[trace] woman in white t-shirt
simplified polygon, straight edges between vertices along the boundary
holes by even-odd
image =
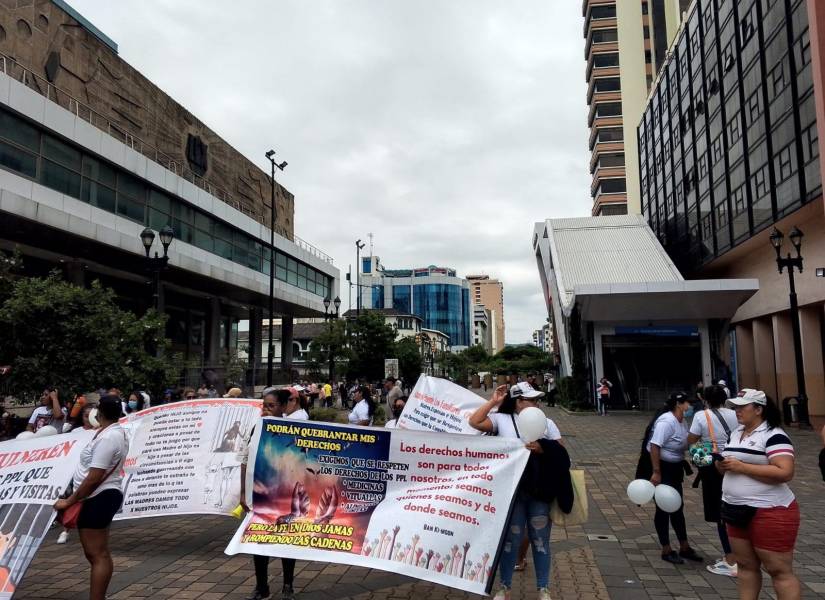
[[[793,556],[800,523],[800,510],[794,495],[788,485],[794,476],[795,466],[794,448],[787,434],[779,427],[781,416],[778,408],[761,390],[741,389],[737,397],[729,400],[735,406],[739,427],[733,431],[718,468],[724,473],[722,516],[726,523],[738,569],[737,584],[740,598],[759,598],[762,585],[762,567],[770,574],[777,600],[798,600],[801,596],[800,582],[793,572]]]
[[[549,582],[551,554],[550,549],[550,539],[551,523],[548,516],[550,507],[548,503],[533,497],[520,488],[514,496],[510,519],[505,530],[508,536],[501,555],[500,568],[500,588],[493,600],[510,600],[512,580],[518,559],[518,552],[525,530],[533,547],[533,556],[539,600],[550,600]],[[476,410],[469,418],[469,424],[477,430],[503,437],[520,439],[515,416],[524,409],[537,406],[537,401],[545,394],[534,389],[529,383],[524,382],[514,385],[508,392],[507,385],[498,386],[489,401]],[[544,437],[550,440],[560,440],[561,434],[554,423],[549,418]],[[534,441],[525,445],[530,451],[539,454],[543,452],[540,442]],[[490,412],[497,408],[497,412]]]
[[[299,391],[294,387],[290,387],[288,390],[290,395],[287,401],[286,408],[284,412],[284,417],[289,419],[300,420],[309,420],[309,415],[302,405]]]
[[[367,426],[372,424],[374,415],[376,408],[376,404],[372,397],[369,387],[362,385],[355,390],[354,399],[355,405],[347,417],[350,424]]]
[[[670,395],[661,414],[656,420],[646,447],[651,459],[653,474],[650,480],[654,485],[665,484],[675,489],[683,497],[682,485],[684,478],[684,454],[688,446],[688,429],[686,419],[692,415],[693,409],[690,398],[686,394],[679,392]],[[683,564],[685,559],[700,562],[704,560],[689,545],[682,503],[678,510],[672,513],[667,513],[657,506],[654,519],[654,523],[659,541],[662,547],[662,560],[674,564]],[[681,547],[678,553],[670,546],[669,530],[671,524],[676,534]]]
[[[706,409],[695,413],[690,428],[688,439],[690,445],[700,442],[715,444],[716,448],[714,452],[721,453],[727,444],[732,431],[738,428],[735,411],[724,407],[727,397],[725,390],[720,385],[712,385],[704,389],[703,396]],[[707,570],[715,574],[733,577],[737,577],[737,570],[725,524],[721,519],[722,485],[723,475],[712,465],[699,467],[699,478],[701,482],[705,521],[716,524],[724,556],[713,564],[707,566]]]
[[[55,510],[62,511],[79,502],[83,503],[77,521],[79,536],[85,555],[91,566],[90,600],[105,600],[107,590],[113,571],[113,565],[109,549],[109,527],[123,500],[121,470],[129,449],[128,439],[118,421],[122,413],[120,398],[108,394],[99,401],[97,417],[101,427],[81,454],[80,461],[73,478],[73,491],[68,498],[59,500],[54,506]]]

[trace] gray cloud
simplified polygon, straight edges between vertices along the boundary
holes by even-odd
[[[546,315],[531,245],[532,223],[543,218],[589,214],[589,188],[582,24],[579,2],[537,0],[503,3],[486,0],[351,0],[301,0],[220,2],[145,0],[74,0],[71,4],[117,42],[123,57],[258,164],[264,165],[263,152],[272,147],[291,165],[278,179],[296,195],[296,233],[332,255],[343,273],[354,260],[354,240],[375,233],[375,251],[389,268],[436,264],[455,267],[461,274],[483,272],[504,280],[508,343],[527,342]]]

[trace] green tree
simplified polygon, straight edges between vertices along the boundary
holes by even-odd
[[[410,385],[413,385],[418,379],[422,371],[422,361],[419,346],[413,338],[406,337],[399,340],[395,343],[395,348],[394,357],[399,360],[399,372],[402,379]]]
[[[395,347],[396,332],[394,328],[386,324],[383,317],[379,314],[371,312],[364,312],[354,320],[349,322],[350,328],[350,348],[351,354],[348,373],[353,376],[366,378],[370,380],[378,380],[384,377],[384,358],[391,358]]]
[[[343,320],[335,320],[324,327],[320,334],[315,337],[310,345],[307,360],[307,369],[310,375],[320,379],[322,371],[327,373],[328,369],[331,347],[337,376],[345,373],[350,355],[350,351],[347,344],[347,323]]]
[[[169,341],[163,337],[166,317],[150,310],[143,318],[121,309],[116,305],[114,293],[95,282],[88,289],[75,286],[60,280],[57,274],[44,278],[22,278],[12,281],[10,291],[0,307],[0,364],[10,364],[12,368],[9,378],[12,388],[21,392],[36,392],[48,385],[55,385],[66,393],[81,392],[113,386],[126,390],[136,387],[157,392],[177,375],[172,361],[161,355],[169,346]]]

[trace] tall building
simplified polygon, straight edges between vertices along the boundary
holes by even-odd
[[[418,315],[423,321],[422,329],[435,330],[448,336],[450,349],[455,351],[469,347],[472,342],[471,332],[473,321],[471,309],[469,284],[466,279],[457,277],[455,269],[432,266],[410,269],[385,269],[377,256],[363,257],[359,266],[361,303],[363,308],[380,309],[391,308],[403,313]]]
[[[491,311],[481,304],[473,304],[473,345],[480,345],[489,353],[493,353],[492,336],[492,320]]]
[[[27,274],[40,275],[58,269],[75,285],[89,285],[96,279],[115,291],[121,304],[139,313],[154,305],[168,316],[167,332],[174,349],[200,368],[218,368],[229,352],[238,348],[239,320],[252,322],[250,363],[253,373],[260,360],[261,321],[269,304],[269,272],[275,270],[274,296],[277,315],[284,320],[283,367],[291,367],[293,317],[323,316],[323,298],[338,295],[338,272],[329,256],[295,237],[293,195],[275,182],[277,213],[274,250],[270,244],[269,175],[120,57],[115,43],[64,2],[0,3],[0,250],[21,250]],[[175,236],[168,248],[169,262],[156,285],[147,269],[148,244],[160,251],[160,231],[168,226]],[[150,237],[143,228],[156,231]]]
[[[583,0],[586,71],[588,86],[587,99],[589,108],[588,125],[591,131],[589,142],[591,153],[590,169],[592,176],[591,193],[593,200],[592,215],[597,216],[640,212],[636,127],[645,105],[651,83],[658,68],[664,61],[668,45],[678,29],[682,12],[688,5],[688,0]]]
[[[757,387],[780,400],[797,394],[797,375],[787,273],[780,274],[769,235],[774,227],[788,235],[794,226],[802,230],[801,249],[806,269],[795,277],[800,310],[803,369],[811,416],[820,426],[825,419],[825,375],[823,367],[823,340],[825,284],[815,276],[815,267],[825,266],[825,207],[821,182],[825,117],[825,4],[819,0],[721,2],[717,0],[696,0],[669,53],[638,128],[642,207],[644,217],[680,270],[689,278],[747,277],[759,280],[759,291],[719,328],[715,374],[737,382],[740,387]],[[797,253],[787,237],[781,255]]]
[[[500,352],[505,346],[505,326],[504,315],[503,286],[501,282],[486,275],[468,275],[467,279],[471,288],[472,303],[482,305],[490,311],[492,346],[493,352]]]

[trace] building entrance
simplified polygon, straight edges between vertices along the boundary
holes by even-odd
[[[701,348],[698,333],[669,330],[663,334],[629,333],[602,337],[602,344],[605,375],[613,384],[610,404],[613,409],[636,408],[644,410],[658,408],[673,391],[691,392],[696,383],[702,380]]]

